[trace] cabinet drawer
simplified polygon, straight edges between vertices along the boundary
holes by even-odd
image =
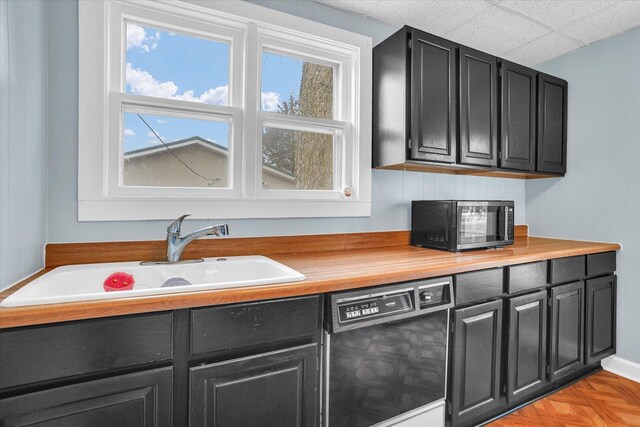
[[[594,254],[587,256],[587,276],[592,277],[612,273],[616,271],[616,252],[608,252],[604,253]]]
[[[457,305],[465,304],[471,302],[483,300],[499,296],[503,294],[503,271],[502,268],[483,270],[455,275],[455,284],[454,288]]]
[[[550,284],[559,284],[584,279],[586,272],[586,256],[577,256],[575,257],[571,257],[555,259],[550,260]]]
[[[104,427],[116,426],[139,427],[168,427],[172,425],[172,382],[173,374],[171,366],[153,370],[128,374],[25,394],[0,400],[0,426],[31,426],[35,425],[58,426],[81,426]]]
[[[515,293],[527,290],[543,287],[547,284],[547,280],[548,276],[547,271],[547,260],[533,263],[510,266],[506,267],[507,285],[507,293]]]
[[[194,355],[271,343],[277,341],[282,341],[313,337],[320,332],[320,301],[318,296],[305,297],[264,302],[238,304],[192,310],[191,325],[191,354]]]
[[[65,323],[49,326],[43,326],[12,329],[0,332],[0,389],[43,381],[172,359],[172,313],[166,313],[145,315],[121,317]]]

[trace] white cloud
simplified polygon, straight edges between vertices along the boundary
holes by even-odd
[[[151,96],[165,98],[173,98],[179,88],[171,81],[163,82],[158,82],[152,75],[145,71],[138,68],[133,68],[130,63],[126,63],[126,84],[130,86],[132,93],[140,95]]]
[[[134,24],[127,24],[127,49],[137,47],[146,52],[149,52],[157,48],[160,37],[160,34],[157,30],[154,35],[148,36],[144,28]]]
[[[201,101],[208,104],[217,105],[228,105],[228,86],[226,85],[210,89],[204,92],[200,97]]]
[[[185,90],[182,94],[178,93],[179,88],[173,81],[160,82],[153,77],[150,73],[139,68],[133,68],[131,63],[126,63],[126,84],[130,86],[130,89],[133,94],[180,100],[215,105],[228,105],[228,85],[211,88],[199,95],[195,95],[193,89]],[[265,111],[278,111],[278,105],[280,102],[280,94],[276,92],[271,91],[269,92],[262,92],[262,109]],[[166,121],[159,119],[158,123],[165,123]]]
[[[159,119],[156,121],[160,124],[165,124],[167,121],[163,119]]]
[[[196,97],[193,90],[186,90],[182,94],[178,94],[178,87],[173,81],[160,82],[153,77],[150,73],[139,68],[133,68],[131,63],[126,63],[126,84],[130,86],[132,93],[140,95],[182,100],[186,101],[219,105],[228,103],[228,85],[208,89],[200,95]]]
[[[130,136],[134,136],[135,134],[135,132],[133,130],[129,129],[125,129],[123,133],[125,134],[123,135]]]
[[[157,142],[158,137],[164,142],[166,142],[166,137],[162,136],[159,134],[156,136],[157,135],[150,131],[148,133],[147,131],[147,136],[151,138],[154,138],[156,141]]]
[[[280,93],[269,91],[271,92],[262,92],[262,110],[265,111],[275,112],[278,111],[278,105],[280,102]]]

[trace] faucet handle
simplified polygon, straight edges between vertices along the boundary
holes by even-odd
[[[167,229],[167,233],[171,234],[175,234],[179,235],[180,233],[181,225],[184,219],[192,214],[188,213],[177,218]]]

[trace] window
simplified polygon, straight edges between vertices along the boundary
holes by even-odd
[[[146,1],[132,2],[111,0],[103,2],[80,2],[79,220],[84,221],[144,219],[169,219],[188,211],[198,218],[370,216],[371,90],[371,42],[369,38],[243,2],[184,2]]]

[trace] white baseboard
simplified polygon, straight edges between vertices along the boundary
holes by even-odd
[[[602,360],[601,362],[604,369],[608,371],[624,377],[633,381],[640,383],[640,364],[619,357],[615,355],[613,355]]]

